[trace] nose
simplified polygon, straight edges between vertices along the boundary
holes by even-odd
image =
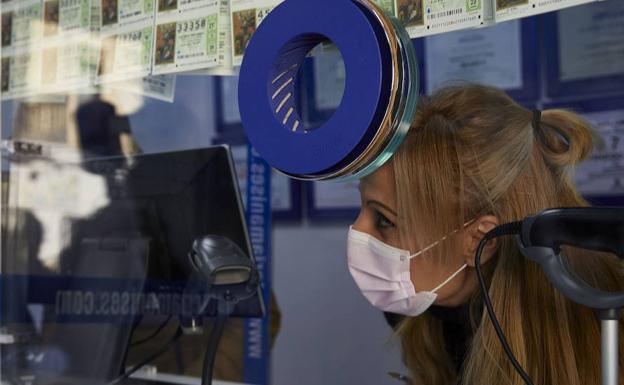
[[[374,221],[372,214],[363,208],[361,208],[359,212],[358,216],[352,225],[352,229],[369,234],[375,234],[375,230]]]

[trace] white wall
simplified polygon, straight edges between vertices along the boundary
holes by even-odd
[[[375,385],[400,383],[387,376],[388,371],[404,372],[397,343],[391,341],[391,331],[381,312],[373,308],[359,292],[349,273],[346,263],[346,240],[348,224],[315,226],[305,224],[294,226],[278,226],[274,232],[273,242],[274,289],[282,314],[282,326],[274,348],[272,360],[272,385],[340,385],[344,384]]]

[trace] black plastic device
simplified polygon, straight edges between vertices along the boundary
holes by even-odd
[[[577,277],[568,269],[565,257],[559,248],[563,245],[575,246],[583,249],[614,253],[620,258],[624,258],[624,208],[594,207],[584,207],[580,208],[566,208],[548,209],[536,215],[527,217],[522,223],[520,233],[517,238],[521,252],[528,258],[538,263],[542,268],[551,282],[556,288],[573,301],[598,310],[605,310],[624,307],[624,293],[615,293],[605,292],[589,286]]]

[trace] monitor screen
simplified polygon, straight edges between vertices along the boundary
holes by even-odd
[[[157,338],[137,348],[142,354],[134,352],[134,334],[148,335],[147,329],[160,329],[163,333],[194,316],[201,325],[201,318],[196,313],[207,293],[187,292],[188,282],[193,270],[188,255],[194,240],[205,235],[217,235],[230,239],[255,263],[244,219],[243,208],[229,149],[224,145],[202,149],[127,157],[111,157],[72,162],[38,156],[11,155],[2,229],[2,324],[19,342],[2,351],[2,362],[17,377],[32,375],[42,380],[49,377],[52,384],[61,377],[63,383],[103,383],[118,376],[134,357],[148,354],[150,349],[159,347]],[[239,303],[233,312],[233,317],[258,317],[263,315],[262,297],[259,290],[256,295]],[[203,313],[207,316],[215,315],[216,305],[211,301]],[[38,353],[42,354],[40,360],[28,360]],[[182,374],[190,374],[183,370],[168,370]]]

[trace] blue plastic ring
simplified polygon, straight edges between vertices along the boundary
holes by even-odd
[[[381,111],[385,108],[387,70],[383,65],[389,61],[378,32],[378,28],[358,6],[351,1],[319,0],[287,0],[273,10],[255,32],[245,54],[241,69],[239,88],[239,106],[247,135],[254,148],[274,167],[288,174],[321,174],[348,164],[365,146],[377,129]],[[302,121],[296,109],[293,96],[286,98],[296,78],[298,71],[308,51],[324,39],[330,39],[341,52],[347,74],[342,102],[329,120],[319,128],[302,133]]]

